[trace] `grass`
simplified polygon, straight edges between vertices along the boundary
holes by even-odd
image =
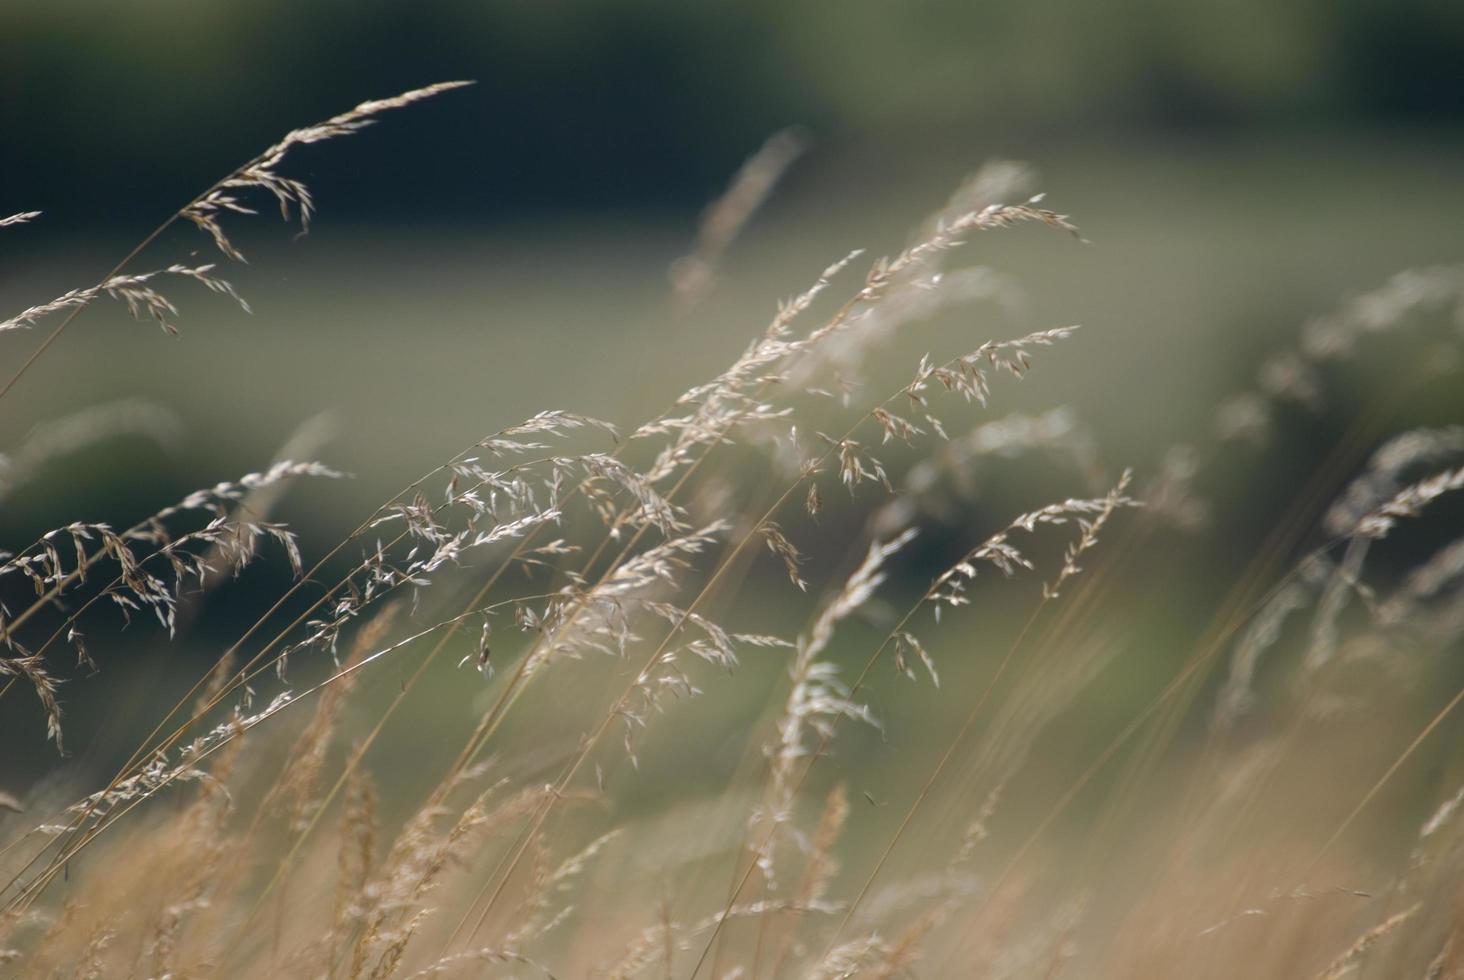
[[[1246,388],[1205,409],[1193,436],[1128,469],[1081,414],[1026,391],[1022,413],[1005,407],[1054,361],[1113,345],[1067,323],[1032,324],[962,345],[922,327],[973,302],[1013,299],[1011,277],[959,264],[967,246],[1040,231],[1051,264],[1087,248],[1075,223],[1032,194],[1025,168],[999,163],[977,172],[885,258],[854,251],[811,263],[812,283],[777,306],[731,364],[631,426],[552,409],[480,436],[356,515],[335,543],[302,542],[273,515],[289,485],[318,480],[327,499],[348,500],[317,424],[302,427],[261,471],[196,492],[123,528],[96,521],[61,525],[5,557],[1,708],[40,704],[35,742],[71,749],[69,692],[118,685],[118,652],[189,633],[209,663],[164,658],[168,699],[143,698],[143,726],[84,787],[58,777],[6,798],[0,949],[22,975],[589,976],[1452,976],[1459,972],[1456,711],[1464,561],[1457,543],[1464,435],[1418,415],[1450,409],[1464,273],[1452,267],[1412,269],[1314,319],[1258,363]],[[455,82],[364,105],[286,138],[191,200],[91,286],[27,308],[0,331],[43,330],[0,392],[10,407],[83,311],[110,298],[172,330],[178,314],[162,285],[181,278],[244,303],[215,265],[133,266],[186,218],[232,262],[243,258],[225,226],[264,200],[308,223],[313,198],[288,170],[291,148],[343,137]],[[667,290],[689,330],[713,295],[729,246],[806,144],[791,131],[770,139],[715,202]],[[166,438],[169,421],[127,402],[39,430],[13,454],[12,481],[43,480],[46,460],[125,432]],[[382,390],[406,425],[433,427],[431,391]],[[554,375],[575,352],[545,351],[495,368]],[[247,625],[235,630],[213,593],[255,590]],[[1304,460],[1289,450],[1327,424],[1336,431]],[[1112,391],[1122,410],[1156,412],[1139,391]]]

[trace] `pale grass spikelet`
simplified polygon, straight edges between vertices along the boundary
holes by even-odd
[[[573,904],[567,904],[557,913],[550,914],[555,901],[572,902],[572,891],[575,881],[604,849],[622,832],[617,827],[597,837],[578,851],[563,860],[553,871],[543,875],[536,875],[522,909],[523,921],[510,931],[506,941],[511,948],[522,948],[525,944],[539,940],[559,925],[573,908]]]
[[[759,634],[731,633],[689,608],[683,609],[658,602],[640,602],[648,611],[672,622],[671,630],[646,665],[637,672],[627,697],[616,710],[625,725],[625,745],[633,763],[636,757],[631,748],[632,733],[647,726],[651,710],[659,710],[663,695],[688,697],[701,692],[681,665],[688,654],[726,670],[736,666],[736,643],[757,647],[786,646],[783,640]],[[725,524],[714,524],[699,534],[676,543],[696,554],[725,528]],[[673,637],[687,626],[696,627],[701,635],[681,643],[672,643]]]
[[[1461,787],[1457,792],[1438,807],[1424,823],[1417,834],[1420,841],[1429,838],[1450,823],[1459,809],[1464,803],[1464,787]]]
[[[1231,655],[1229,676],[1217,696],[1212,719],[1213,725],[1219,730],[1228,730],[1253,707],[1255,697],[1253,687],[1256,671],[1263,654],[1277,643],[1287,619],[1311,601],[1312,589],[1301,581],[1291,581],[1266,602],[1242,633]]]
[[[791,299],[780,302],[777,312],[765,331],[765,339],[776,340],[788,336],[792,322],[810,307],[820,294],[826,290],[835,278],[864,253],[857,248],[826,268],[809,288]]]
[[[530,810],[541,802],[545,790],[534,786],[494,806],[490,805],[503,785],[502,780],[478,794],[445,831],[437,829],[439,822],[451,812],[446,803],[446,793],[437,794],[416,812],[401,831],[372,882],[362,890],[363,909],[355,915],[359,934],[350,954],[350,976],[387,977],[393,973],[418,930],[421,919],[429,912],[423,898],[436,888],[445,872],[460,856],[498,822]],[[461,774],[447,791],[471,781],[478,773],[471,771]]]
[[[969,862],[977,850],[991,835],[990,824],[1001,802],[1006,786],[1005,781],[998,781],[988,792],[981,806],[964,830],[960,846],[953,858],[953,864],[959,866]]]
[[[789,127],[772,135],[754,155],[746,160],[736,173],[723,195],[706,208],[698,228],[695,248],[691,253],[673,262],[669,274],[678,304],[684,312],[702,300],[715,283],[718,264],[726,250],[765,201],[789,167],[806,152],[811,142],[809,136],[798,127]]]
[[[1072,498],[1019,515],[1005,527],[974,548],[938,576],[928,595],[927,601],[933,603],[938,620],[941,607],[958,607],[970,603],[965,594],[967,587],[977,577],[979,564],[988,563],[1010,577],[1020,569],[1033,570],[1035,566],[1010,540],[1015,531],[1034,533],[1039,527],[1069,524],[1090,515],[1109,515],[1118,507],[1138,506],[1139,502],[1118,493],[1109,497],[1082,499]]]
[[[893,281],[862,303],[831,330],[818,335],[819,343],[816,355],[788,372],[788,383],[812,393],[826,393],[814,380],[819,376],[833,376],[846,394],[877,349],[894,343],[907,326],[932,320],[947,311],[989,301],[1009,312],[1016,312],[1023,303],[1023,294],[1010,277],[983,266],[936,272],[928,263],[911,269],[908,278]]]
[[[633,523],[653,526],[664,534],[670,536],[684,530],[686,526],[677,507],[671,504],[654,486],[654,480],[643,476],[617,458],[603,454],[588,454],[581,458],[581,463],[591,476],[613,484],[628,492],[639,506],[625,518]]]
[[[897,439],[912,446],[914,437],[924,434],[924,430],[905,419],[881,407],[876,407],[873,411],[873,416],[883,433],[883,442],[887,443],[892,439]]]
[[[281,544],[298,576],[302,569],[293,534],[281,524],[230,518],[223,506],[240,498],[248,489],[259,488],[299,475],[338,476],[333,470],[316,463],[283,462],[265,473],[248,474],[236,483],[220,483],[210,490],[198,491],[120,533],[105,524],[74,523],[51,531],[18,554],[0,557],[0,576],[23,575],[33,584],[37,598],[25,611],[12,615],[0,614],[0,641],[18,656],[0,658],[0,673],[27,678],[45,707],[49,737],[60,745],[60,710],[56,698],[56,683],[45,668],[44,654],[62,635],[77,652],[79,662],[95,669],[76,621],[95,604],[107,601],[128,621],[134,611],[150,610],[170,635],[176,628],[179,599],[188,582],[202,583],[220,566],[237,573],[258,555],[252,540],[265,536]],[[33,652],[23,646],[16,633],[32,618],[49,607],[59,607],[71,592],[88,583],[88,575],[99,562],[109,559],[117,565],[117,575],[67,618],[64,630],[57,630]],[[206,515],[206,524],[182,533],[170,528],[170,523],[198,513]],[[74,557],[67,563],[60,542],[68,544]]]
[[[1349,599],[1354,592],[1368,593],[1361,580],[1363,566],[1371,541],[1368,537],[1354,536],[1348,540],[1347,548],[1341,561],[1336,564],[1319,599],[1304,660],[1304,666],[1309,670],[1317,670],[1333,659],[1340,642],[1339,620]]]
[[[1068,220],[1067,216],[1039,207],[1040,197],[1036,197],[1023,204],[1016,205],[996,203],[949,218],[938,219],[929,234],[922,240],[893,257],[876,262],[867,277],[865,289],[861,294],[862,299],[872,299],[903,274],[964,243],[965,237],[973,232],[1001,229],[1025,222],[1037,222],[1066,231],[1081,240],[1081,233]]]
[[[306,622],[307,636],[289,645],[276,661],[279,668],[295,650],[316,646],[334,652],[340,631],[367,607],[403,589],[421,590],[431,585],[434,574],[460,565],[475,551],[518,541],[510,559],[527,569],[544,563],[546,557],[573,553],[574,547],[560,540],[529,549],[528,538],[547,526],[560,524],[566,517],[559,505],[565,486],[577,480],[599,479],[607,470],[600,453],[576,457],[549,457],[517,463],[501,470],[488,470],[464,452],[429,475],[450,473],[443,502],[433,504],[419,482],[380,509],[363,528],[399,526],[401,531],[391,544],[415,540],[403,555],[379,540],[337,589],[334,603],[324,615]],[[591,419],[566,413],[542,413],[521,426],[511,427],[475,444],[473,449],[495,444],[500,438],[532,432],[560,431],[593,424]]]
[[[769,550],[781,560],[791,582],[801,591],[807,592],[808,583],[799,572],[799,565],[806,559],[787,538],[780,527],[775,522],[767,521],[758,526],[758,532],[762,534]]]
[[[647,600],[641,604],[646,611],[659,617],[671,624],[673,630],[690,626],[703,635],[686,643],[679,650],[663,655],[664,662],[669,665],[682,653],[691,653],[717,666],[730,671],[738,665],[738,657],[734,643],[746,643],[751,646],[768,647],[788,647],[792,645],[776,637],[751,634],[734,634],[704,616],[689,609],[682,609],[672,604]],[[682,678],[685,682],[682,687],[687,694],[700,693],[688,679]]]
[[[493,674],[493,666],[490,659],[491,655],[492,624],[489,617],[486,613],[483,617],[475,652],[464,656],[457,665],[461,668],[470,661],[474,661],[476,669],[486,679],[492,680]]]
[[[1095,436],[1079,422],[1073,409],[1061,407],[1034,416],[1017,412],[995,421],[979,424],[963,435],[949,436],[931,455],[912,464],[898,492],[872,518],[873,526],[882,530],[908,526],[925,514],[941,520],[956,520],[962,508],[979,495],[982,469],[994,457],[1003,461],[1031,453],[1045,454],[1056,463],[1070,465],[1079,475],[1097,482],[1096,475],[1101,473]],[[935,423],[939,420],[926,412],[928,422]]]
[[[1103,506],[1091,519],[1080,516],[1074,518],[1080,529],[1079,539],[1068,546],[1064,553],[1063,564],[1056,578],[1043,586],[1043,599],[1055,599],[1066,581],[1082,571],[1078,563],[1082,555],[1096,546],[1100,531],[1118,508],[1126,506],[1140,506],[1140,502],[1125,496],[1125,492],[1132,480],[1132,471],[1125,469],[1117,483],[1103,499]]]
[[[220,506],[240,502],[250,492],[298,477],[341,479],[345,474],[321,463],[313,461],[297,461],[287,459],[277,461],[264,471],[245,474],[236,481],[219,483],[210,488],[195,491],[171,507],[158,511],[157,520],[163,520],[185,511],[217,511]]]
[[[208,570],[193,591],[180,597],[179,615],[186,624],[200,610],[204,597],[231,575],[237,578],[248,556],[252,556],[258,539],[240,518],[247,517],[250,524],[264,524],[293,484],[293,476],[302,475],[331,478],[343,476],[323,468],[297,472],[288,477],[266,481],[253,486],[234,506],[230,516],[240,530],[233,540],[211,546],[201,559]],[[334,422],[326,415],[318,415],[301,424],[286,440],[276,455],[275,464],[315,455],[335,433]],[[284,546],[296,578],[303,576],[303,564],[293,535],[269,535]]]
[[[293,130],[258,156],[215,185],[184,208],[179,214],[210,235],[221,252],[238,262],[245,259],[226,236],[218,220],[224,213],[255,214],[239,195],[241,191],[261,190],[273,196],[284,219],[289,220],[292,210],[297,212],[303,231],[308,231],[315,204],[309,188],[302,181],[282,175],[277,169],[292,148],[351,135],[375,123],[375,116],[472,83],[463,80],[435,84],[406,92],[391,98],[364,102],[353,109],[316,124]]]
[[[827,647],[837,623],[847,618],[867,603],[887,578],[885,563],[913,540],[919,534],[915,528],[909,528],[889,540],[871,542],[864,559],[820,613],[809,633],[809,639],[800,655],[799,664],[815,659]]]
[[[1151,518],[1161,520],[1183,532],[1196,532],[1210,524],[1212,507],[1209,501],[1197,492],[1196,479],[1201,469],[1199,452],[1192,446],[1182,442],[1169,447],[1163,455],[1158,472],[1147,484],[1140,494]]]
[[[1080,328],[1076,324],[1033,332],[1022,337],[1001,341],[989,341],[969,353],[938,366],[925,359],[921,363],[915,377],[903,392],[912,403],[924,408],[927,404],[927,393],[935,382],[947,390],[958,394],[967,401],[974,401],[985,407],[990,394],[989,370],[1005,372],[1018,379],[1023,377],[1031,365],[1030,352],[1032,348],[1050,346],[1069,338]]]
[[[209,780],[211,776],[186,757],[197,753],[184,752],[185,761],[176,765],[171,764],[164,753],[158,752],[153,754],[135,774],[116,782],[111,786],[95,792],[74,803],[63,812],[62,817],[77,820],[88,820],[100,826],[115,809],[121,811],[136,801],[148,799],[165,787],[179,783]],[[52,822],[36,826],[36,832],[45,835],[62,835],[74,829],[70,824]],[[230,736],[245,727],[230,723],[223,726],[215,733],[221,737]],[[210,742],[189,747],[205,748]]]
[[[1330,535],[1339,536],[1349,534],[1360,519],[1376,506],[1398,492],[1406,475],[1421,468],[1464,455],[1464,426],[1451,426],[1437,429],[1415,429],[1390,437],[1371,456],[1365,471],[1352,480],[1345,490],[1327,511],[1323,526]]]
[[[721,418],[737,419],[741,414],[758,411],[762,406],[747,395],[748,388],[785,373],[777,370],[781,362],[796,358],[816,347],[822,340],[845,324],[849,314],[838,314],[802,339],[790,340],[792,324],[850,263],[862,254],[862,250],[854,250],[825,269],[807,290],[790,300],[783,301],[761,337],[752,343],[734,363],[710,381],[690,388],[677,399],[677,406],[698,405],[697,414],[689,419],[677,420],[661,417],[640,427],[632,438],[641,438],[679,428],[683,431],[678,443],[706,440],[708,430]],[[665,457],[685,450],[668,448],[651,472],[655,473],[669,465]]]
[[[1282,351],[1270,357],[1260,368],[1257,377],[1257,386],[1263,394],[1278,402],[1291,401],[1315,413],[1325,406],[1320,373],[1294,351]]]
[[[1418,517],[1426,506],[1443,495],[1464,488],[1464,467],[1442,471],[1399,490],[1393,497],[1358,520],[1352,534],[1378,539],[1385,537],[1395,526],[1399,519]]]
[[[30,684],[40,702],[45,716],[47,738],[55,743],[58,751],[64,751],[62,739],[62,711],[57,695],[59,681],[47,671],[44,659],[36,656],[24,655],[0,657],[0,676],[13,679],[22,678]],[[7,645],[14,649],[15,643],[7,637]]]
[[[864,975],[867,970],[876,969],[892,954],[893,948],[877,933],[871,933],[862,937],[839,944],[828,951],[805,976],[812,980],[841,980]]]
[[[1406,270],[1393,275],[1383,286],[1354,298],[1336,312],[1313,320],[1302,330],[1301,349],[1309,359],[1320,362],[1351,356],[1360,340],[1368,335],[1384,333],[1397,329],[1411,313],[1455,306],[1456,321],[1464,326],[1464,267],[1441,266]]]
[[[917,636],[906,630],[899,630],[893,635],[895,668],[911,680],[915,680],[915,673],[909,662],[908,654],[914,654],[924,666],[934,686],[938,688],[940,684],[939,675],[932,658]]]
[[[1340,980],[1357,969],[1359,962],[1369,950],[1407,921],[1423,908],[1423,903],[1416,903],[1408,908],[1396,913],[1358,937],[1350,947],[1339,955],[1326,967],[1316,974],[1316,980]]]
[[[696,557],[709,548],[727,529],[726,521],[715,521],[701,529],[666,540],[628,558],[613,573],[586,590],[569,586],[540,613],[529,612],[528,626],[544,634],[544,640],[537,644],[523,672],[531,675],[556,659],[577,657],[592,650],[622,658],[637,636],[631,627],[630,614],[639,606],[666,617],[666,605],[656,605],[656,596],[673,591]],[[677,609],[668,615],[679,617],[683,614]],[[654,665],[647,667],[648,675],[654,674]]]
[[[1327,406],[1323,366],[1359,356],[1358,347],[1366,337],[1400,332],[1413,314],[1453,308],[1455,331],[1464,330],[1464,267],[1436,267],[1401,271],[1381,287],[1352,299],[1335,313],[1315,318],[1303,326],[1295,346],[1272,353],[1257,371],[1254,390],[1239,393],[1222,401],[1215,412],[1214,427],[1222,441],[1242,441],[1259,447],[1269,440],[1277,404],[1290,401],[1316,413]]]
[[[31,211],[16,213],[0,219],[0,227],[7,227],[27,223],[43,215],[41,211]]]
[[[767,799],[754,810],[749,823],[760,830],[767,842],[757,852],[757,862],[766,881],[776,882],[777,837],[789,832],[802,849],[809,844],[792,827],[797,768],[815,749],[809,742],[812,737],[831,739],[837,719],[850,718],[874,725],[876,720],[866,707],[850,699],[848,687],[839,679],[837,666],[821,658],[832,640],[836,626],[866,605],[886,578],[885,563],[916,536],[913,528],[888,541],[871,542],[864,559],[835,594],[826,602],[806,635],[799,638],[790,672],[792,685],[776,726],[778,738],[763,749],[771,761]]]
[[[799,904],[805,905],[823,899],[832,880],[839,870],[839,865],[832,852],[849,814],[849,803],[845,784],[840,782],[830,791],[817,827],[809,842],[809,855],[796,893]]]
[[[975,212],[1025,194],[1030,194],[1038,176],[1029,164],[1018,161],[993,159],[987,161],[961,181],[944,204],[921,223],[919,235],[923,238],[930,236],[941,223],[948,223],[963,215]]]
[[[297,834],[306,828],[318,809],[316,790],[336,728],[349,696],[361,674],[351,669],[380,644],[401,610],[401,605],[388,605],[361,629],[344,663],[340,676],[324,688],[319,697],[314,714],[288,753],[289,763],[266,793],[259,807],[263,813],[277,808],[285,815],[290,829]]]
[[[867,481],[877,483],[892,493],[893,489],[886,472],[880,461],[868,453],[862,443],[853,439],[845,438],[836,440],[819,432],[820,437],[828,443],[837,451],[840,479],[852,496],[858,485]]]
[[[547,410],[540,412],[520,423],[503,429],[493,435],[483,439],[477,445],[497,455],[513,452],[518,453],[549,448],[547,443],[522,441],[520,437],[528,435],[551,435],[562,438],[579,429],[591,429],[601,431],[618,442],[619,430],[611,423],[586,415],[560,410]]]
[[[40,319],[55,313],[84,307],[103,294],[123,302],[134,319],[151,318],[168,333],[177,334],[173,321],[179,313],[171,300],[150,284],[160,276],[174,276],[195,281],[212,291],[232,298],[248,313],[249,306],[227,281],[212,274],[213,265],[188,266],[175,264],[162,269],[139,274],[118,274],[93,287],[72,290],[53,300],[25,310],[10,319],[0,322],[0,333],[33,327]]]
[[[1222,442],[1240,442],[1256,447],[1262,447],[1270,437],[1272,420],[1268,403],[1265,397],[1255,392],[1247,392],[1225,398],[1216,409],[1213,426],[1216,434]]]

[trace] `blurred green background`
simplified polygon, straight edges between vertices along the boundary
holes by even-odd
[[[306,239],[265,216],[229,224],[252,263],[225,272],[255,307],[252,317],[185,283],[170,292],[183,311],[175,339],[105,303],[88,310],[0,407],[0,450],[19,446],[34,426],[88,405],[139,397],[178,418],[182,428],[166,443],[127,437],[58,460],[0,502],[0,531],[12,546],[69,519],[129,522],[193,488],[264,466],[300,422],[328,411],[338,434],[316,455],[355,475],[348,484],[300,486],[280,512],[318,555],[395,489],[477,437],[543,408],[567,408],[631,426],[733,359],[785,298],[853,247],[888,253],[972,170],[991,157],[1032,161],[1051,206],[1074,217],[1092,244],[1029,228],[978,237],[957,260],[1010,272],[1025,292],[1022,304],[947,315],[875,374],[876,390],[908,376],[919,354],[1073,322],[1086,328],[1069,343],[1039,355],[1036,373],[1019,388],[1002,387],[996,412],[1070,405],[1095,432],[1108,462],[1153,469],[1164,446],[1206,431],[1214,406],[1305,321],[1406,267],[1458,261],[1464,252],[1464,4],[1441,2],[851,2],[700,4],[661,2],[348,3],[8,2],[0,75],[0,214],[39,208],[43,219],[0,235],[0,308],[15,311],[95,280],[160,219],[289,129],[429,81],[469,77],[479,85],[393,115],[352,140],[305,148],[284,167],[312,184],[322,213]],[[1351,416],[1346,401],[1284,434],[1269,476],[1228,475],[1249,500],[1212,541],[1155,565],[1155,578],[1185,567],[1195,591],[1143,619],[1147,656],[1171,665],[1186,649],[1185,620],[1209,611],[1200,591],[1231,572]],[[667,266],[691,247],[700,210],[766,136],[789,123],[807,126],[816,141],[728,253],[714,293],[689,317],[670,302]],[[193,649],[216,650],[283,581],[280,569],[251,571]],[[1083,489],[1044,472],[1040,486],[1001,482],[957,536],[980,533],[996,515]],[[213,261],[212,246],[190,228],[173,228],[140,262]],[[1458,419],[1458,394],[1430,388],[1397,419],[1401,423]],[[1102,696],[1113,721],[1163,678],[1140,670]],[[80,681],[67,689],[80,733],[114,688]],[[39,745],[38,714],[10,700],[0,732]],[[117,654],[102,664],[159,692],[173,683]],[[19,364],[40,333],[0,335],[0,365]],[[472,699],[449,675],[436,692],[439,719]],[[146,633],[121,645],[168,664]],[[408,757],[416,744],[405,733],[383,751]],[[31,776],[52,764],[40,757],[15,764]]]
[[[447,78],[474,78],[483,86],[469,101],[420,110],[354,152],[351,167],[322,156],[337,216],[348,205],[402,221],[447,220],[479,229],[485,217],[677,214],[697,207],[761,138],[791,121],[808,125],[831,147],[871,142],[896,155],[921,154],[935,141],[1009,155],[1075,137],[1101,144],[1139,133],[1275,137],[1346,128],[1363,141],[1456,125],[1464,102],[1464,15],[1455,4],[1422,0],[1302,0],[1293,3],[1125,0],[1099,7],[1070,0],[905,3],[851,2],[692,4],[646,0],[603,2],[254,3],[83,0],[25,3],[6,3],[2,157],[7,195],[52,212],[52,227],[146,219],[275,138],[284,123],[320,119],[360,100]]]
[[[93,279],[161,217],[284,132],[362,101],[445,78],[476,78],[478,87],[396,114],[348,143],[305,148],[290,168],[313,185],[323,213],[308,240],[262,221],[233,224],[254,266],[229,270],[259,312],[251,319],[180,288],[185,338],[177,343],[121,323],[113,310],[93,310],[0,418],[4,445],[83,398],[143,394],[181,410],[222,454],[267,453],[298,420],[327,407],[346,413],[351,458],[387,443],[413,468],[483,427],[575,394],[580,408],[629,422],[737,351],[775,303],[851,246],[887,251],[970,170],[993,156],[1032,161],[1054,206],[1073,215],[1096,246],[1084,249],[1025,233],[977,244],[969,260],[1013,271],[1030,292],[1029,322],[1086,322],[1114,356],[1104,370],[1146,379],[1151,397],[1204,411],[1280,332],[1405,266],[1456,260],[1464,126],[1464,11],[1452,3],[962,3],[680,4],[676,3],[6,3],[5,59],[0,66],[0,211],[45,210],[44,220],[5,236],[0,296],[16,309]],[[817,141],[734,249],[713,302],[691,323],[668,316],[664,266],[689,248],[699,210],[767,135],[788,123],[808,126]],[[161,263],[211,249],[188,229],[178,229],[149,256]],[[554,372],[513,369],[570,339],[586,357],[562,358]],[[1092,374],[1064,380],[1075,399],[1106,384]],[[394,413],[406,391],[428,399],[423,412]],[[8,335],[3,357],[13,361],[33,338]],[[636,371],[650,352],[678,370]],[[182,367],[214,362],[206,386]]]
[[[1203,412],[1283,329],[1406,266],[1456,260],[1464,120],[1464,11],[1450,2],[1164,3],[846,3],[771,4],[587,3],[88,3],[6,3],[5,57],[0,67],[0,211],[45,210],[44,220],[4,237],[0,297],[16,310],[93,279],[160,218],[284,132],[360,102],[445,78],[476,78],[478,87],[396,114],[348,143],[305,148],[289,166],[316,189],[322,216],[308,240],[264,221],[232,223],[254,265],[229,270],[259,312],[249,319],[182,287],[184,340],[174,342],[120,322],[113,309],[91,311],[0,418],[0,441],[13,447],[31,425],[85,399],[145,394],[199,422],[188,457],[212,471],[237,454],[266,454],[295,422],[326,407],[344,412],[353,468],[370,445],[391,445],[406,469],[436,457],[482,427],[575,394],[579,408],[629,422],[736,352],[774,304],[851,246],[887,251],[969,171],[992,156],[1032,161],[1054,206],[1074,215],[1096,247],[1081,249],[1027,232],[977,244],[969,260],[1013,271],[1030,292],[1029,323],[1086,322],[1113,356],[1104,371],[1145,379],[1151,398]],[[699,210],[770,132],[792,123],[808,126],[817,142],[730,253],[722,286],[693,322],[669,317],[664,267],[689,248]],[[212,251],[188,229],[177,229],[147,257],[160,263]],[[586,357],[561,358],[554,372],[513,369],[570,339]],[[28,349],[29,335],[2,337],[7,362]],[[1064,376],[1074,399],[1107,383]],[[395,412],[405,391],[427,399],[423,412]],[[636,372],[649,353],[676,369]],[[214,362],[206,386],[183,367]]]

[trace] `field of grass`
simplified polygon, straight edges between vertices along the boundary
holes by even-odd
[[[136,242],[41,248],[8,261],[0,310],[57,307],[0,325],[5,493],[0,733],[11,748],[0,776],[0,950],[20,976],[1311,976],[1464,977],[1457,705],[1464,616],[1464,435],[1457,363],[1464,313],[1457,226],[1464,195],[1439,149],[1399,136],[1384,143],[1321,135],[1281,140],[1041,144],[1039,170],[980,162],[990,147],[819,148],[784,174],[744,170],[727,201],[763,178],[778,188],[716,258],[710,291],[677,296],[666,270],[717,231],[610,215],[572,226],[411,228],[330,224],[327,186],[309,238],[227,211],[232,193],[267,213],[277,192],[297,208],[289,141],[190,206],[204,232],[220,221],[246,267],[180,220],[121,273],[216,262],[216,268],[109,287],[178,325],[175,339],[106,297],[66,299]],[[341,137],[380,105],[294,138]],[[73,311],[83,312],[31,366],[24,359]],[[221,275],[254,311],[204,287]]]

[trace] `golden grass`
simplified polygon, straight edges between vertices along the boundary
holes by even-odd
[[[1424,746],[1437,746],[1463,696],[1447,658],[1464,634],[1464,547],[1443,541],[1403,571],[1373,575],[1367,560],[1464,486],[1460,429],[1385,429],[1408,385],[1389,386],[1314,474],[1237,581],[1214,584],[1217,610],[1154,693],[1113,725],[1081,732],[1071,767],[1044,763],[1074,703],[1127,664],[1136,642],[1120,611],[1125,588],[1155,588],[1146,566],[1234,501],[1214,496],[1206,480],[1288,424],[1288,411],[1335,408],[1332,373],[1380,345],[1406,353],[1464,306],[1464,272],[1410,271],[1311,324],[1257,370],[1255,386],[1218,406],[1213,431],[1167,451],[1153,474],[1113,465],[1070,411],[992,418],[1006,388],[1080,343],[1075,326],[1044,327],[935,358],[911,335],[939,306],[1000,291],[950,264],[970,238],[1029,224],[1079,235],[1071,220],[1025,195],[1026,173],[1002,163],[977,173],[897,252],[845,287],[856,251],[782,305],[733,365],[634,427],[554,409],[497,430],[410,482],[310,564],[269,510],[290,480],[340,476],[322,463],[294,459],[190,495],[130,528],[73,522],[4,557],[0,706],[36,695],[57,750],[66,724],[57,667],[63,648],[90,665],[120,616],[149,615],[170,635],[206,613],[195,599],[278,544],[296,580],[195,682],[114,774],[70,798],[6,793],[0,950],[17,976],[993,976],[1459,976],[1460,793],[1445,785],[1421,825],[1377,812]],[[243,301],[211,265],[129,269],[165,228],[187,218],[230,260],[243,260],[220,224],[260,194],[309,225],[311,191],[282,169],[291,147],[351,135],[386,111],[461,87],[448,82],[370,103],[289,135],[182,207],[97,283],[17,313],[0,332],[58,322],[0,390],[5,397],[83,309],[107,295],[171,330],[178,310],[159,287],[171,275]],[[755,155],[712,209],[673,285],[686,312],[704,298],[726,249],[806,143],[785,132]],[[477,689],[476,715],[442,722],[456,742],[411,764],[431,785],[410,795],[372,765],[394,719],[437,717],[423,692],[457,661],[456,682]],[[1020,453],[1051,453],[1072,487],[988,527],[969,494],[971,474]],[[887,732],[902,769],[888,796],[861,789],[857,746],[897,700],[908,724]],[[779,677],[763,711],[722,726],[734,676],[750,658]],[[882,396],[859,379],[870,358],[909,357],[908,381]],[[652,778],[669,801],[649,814],[616,802],[616,784]],[[103,438],[133,422],[90,418],[37,439]],[[402,668],[390,698],[363,701],[364,680],[394,661]],[[773,630],[751,613],[771,595],[803,625]],[[687,775],[713,773],[715,793]]]

